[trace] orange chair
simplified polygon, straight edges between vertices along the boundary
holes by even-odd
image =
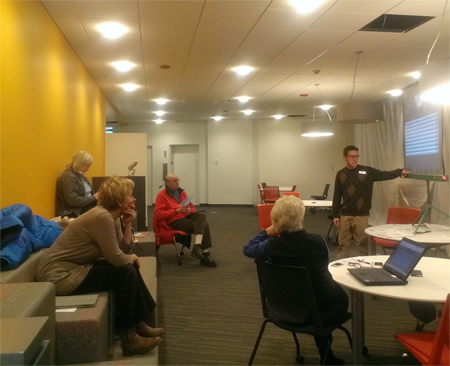
[[[172,229],[168,224],[166,220],[156,220],[154,216],[153,223],[153,228],[155,233],[156,243],[156,252],[157,254],[161,245],[172,244],[175,246],[178,261],[178,265],[182,265],[181,258],[184,254],[183,250],[185,246],[190,246],[191,237],[192,236],[182,231]],[[182,245],[181,252],[178,250],[177,243]]]
[[[273,203],[280,198],[279,186],[268,186],[264,187],[263,185],[263,199],[265,203]]]
[[[263,197],[263,192],[260,184],[257,184],[260,197],[261,204],[265,203],[264,202]]]
[[[261,205],[257,205],[260,230],[266,229],[272,225],[271,218],[271,212],[274,205],[275,204],[259,204]]]
[[[387,224],[412,224],[417,218],[420,214],[421,210],[417,208],[401,207],[390,207],[388,213]],[[385,254],[387,254],[385,248],[389,248],[393,249],[397,246],[399,242],[391,240],[378,238],[374,238],[376,245],[381,246]]]
[[[299,192],[291,191],[285,191],[284,193],[283,191],[283,196],[286,196],[290,195],[294,196],[298,198],[300,198],[300,194]]]
[[[422,365],[450,365],[450,359],[449,355],[450,351],[449,346],[450,320],[450,307],[449,309],[450,294],[448,294],[438,328],[436,332],[399,334],[395,334],[395,336],[410,352]]]

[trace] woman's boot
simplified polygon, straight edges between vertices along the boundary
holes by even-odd
[[[154,328],[150,327],[143,321],[136,325],[136,332],[139,336],[144,337],[157,337],[163,335],[165,332],[163,328]]]
[[[157,337],[148,338],[139,336],[136,332],[136,328],[132,327],[125,330],[122,330],[118,333],[120,334],[123,353],[124,356],[131,356],[137,354],[143,354],[149,351],[157,346],[161,342],[161,338]]]

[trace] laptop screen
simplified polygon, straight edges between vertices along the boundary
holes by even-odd
[[[411,240],[406,238],[403,238],[388,259],[383,268],[394,274],[401,279],[406,280],[425,252],[429,248],[425,245]]]

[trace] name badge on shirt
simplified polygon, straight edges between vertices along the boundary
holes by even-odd
[[[359,171],[359,174],[367,174],[366,171]]]

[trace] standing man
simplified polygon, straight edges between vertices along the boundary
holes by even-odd
[[[191,243],[193,244],[191,251],[191,255],[200,260],[201,264],[208,267],[215,267],[217,264],[210,255],[209,248],[212,246],[211,241],[209,226],[203,213],[197,213],[194,205],[190,202],[184,205],[180,205],[188,196],[184,190],[179,187],[179,179],[177,175],[173,174],[168,174],[165,179],[165,184],[166,188],[158,193],[155,203],[155,216],[157,220],[166,220],[171,228],[175,230],[180,230],[192,235]]]
[[[353,235],[357,245],[359,255],[362,256],[368,255],[368,237],[364,230],[368,227],[368,218],[371,205],[373,186],[373,182],[394,179],[398,177],[404,177],[408,172],[400,168],[392,171],[381,171],[368,166],[364,166],[358,165],[359,151],[357,147],[351,145],[344,148],[343,153],[343,157],[346,162],[346,167],[336,173],[335,186],[332,206],[333,216],[333,222],[339,229],[339,237],[338,258],[340,259],[349,257],[350,243]]]

